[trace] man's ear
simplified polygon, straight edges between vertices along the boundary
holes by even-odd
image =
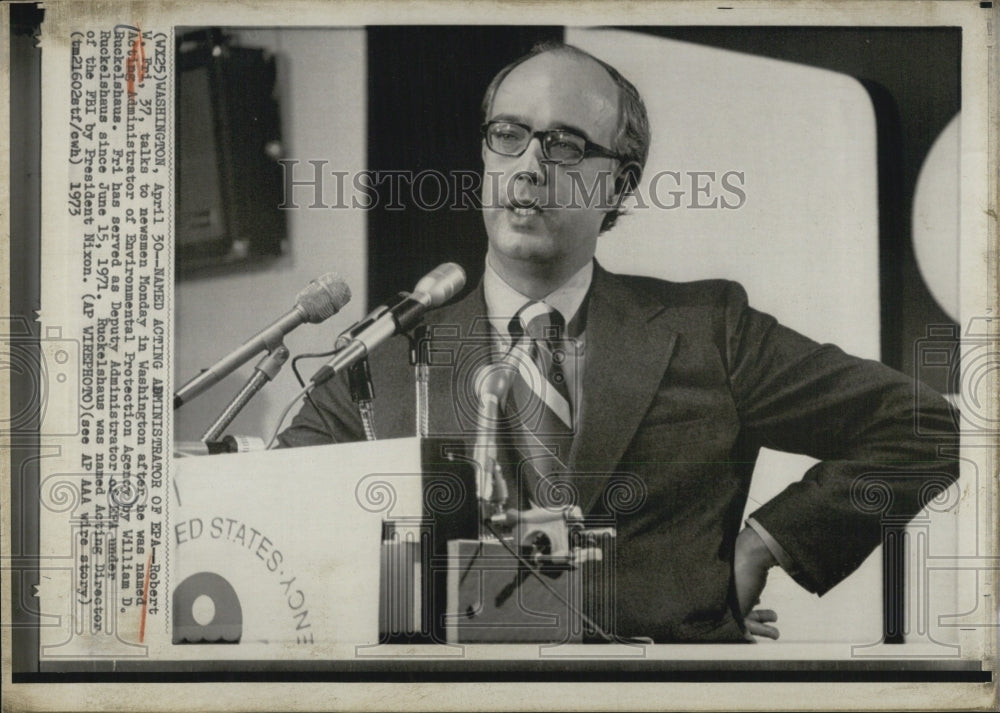
[[[634,161],[630,161],[618,167],[615,173],[614,192],[614,205],[619,206],[626,197],[636,189],[641,175],[641,170],[638,164]]]

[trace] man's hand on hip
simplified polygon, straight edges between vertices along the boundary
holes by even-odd
[[[761,594],[766,584],[768,568],[779,564],[759,535],[751,527],[745,527],[739,534],[735,543],[734,566],[735,585],[740,609],[747,631],[747,639],[754,640],[757,635],[777,640],[779,633],[778,629],[768,623],[777,621],[777,615],[773,610],[753,609],[760,601]]]

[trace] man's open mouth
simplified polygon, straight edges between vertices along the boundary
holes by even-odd
[[[517,203],[506,208],[518,216],[527,217],[541,214],[541,209],[537,201],[529,201],[531,202]]]

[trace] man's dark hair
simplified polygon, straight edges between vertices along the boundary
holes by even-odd
[[[529,59],[548,52],[556,52],[596,62],[606,70],[619,89],[619,113],[617,134],[610,148],[622,157],[621,163],[624,168],[622,183],[616,183],[615,187],[619,198],[617,207],[607,213],[601,225],[602,232],[611,228],[624,211],[620,207],[622,198],[635,189],[638,184],[648,155],[650,136],[648,117],[644,103],[637,89],[612,66],[578,47],[560,42],[550,40],[537,44],[526,54],[507,65],[498,72],[487,88],[482,103],[484,121],[489,119],[493,101],[499,86],[511,71]]]

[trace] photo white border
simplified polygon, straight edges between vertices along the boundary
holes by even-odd
[[[232,2],[205,4],[142,2],[107,5],[68,0],[45,2],[47,30],[58,36],[83,17],[156,27],[167,25],[248,26],[305,25],[452,24],[655,25],[908,26],[962,26],[961,213],[961,312],[965,316],[992,316],[998,305],[995,279],[997,223],[997,55],[995,34],[999,8],[981,9],[978,2],[908,2],[901,0],[874,2],[730,2],[732,10],[710,2],[464,2],[256,2],[252,7]],[[410,683],[250,684],[246,683],[184,684],[10,684],[10,626],[3,626],[4,687],[11,710],[288,710],[339,709],[486,710],[571,708],[578,710],[630,709],[769,710],[777,708],[824,709],[989,709],[993,706],[996,685],[884,683],[720,684],[642,683]],[[996,522],[991,532],[963,532],[966,537],[979,537],[975,550],[997,556]],[[977,647],[981,659],[995,665],[996,643],[975,636],[962,644]],[[9,170],[9,105],[6,101],[0,141],[6,147],[1,165]],[[990,477],[976,496],[998,506],[996,482]],[[10,622],[10,580],[4,587],[3,622]],[[4,522],[10,524],[10,488],[3,488]],[[995,472],[990,435],[989,453],[983,472]],[[0,89],[9,98],[10,78],[5,70]],[[0,225],[9,244],[9,224],[6,210]],[[3,538],[3,558],[10,559],[9,539]],[[9,271],[10,250],[4,250],[3,265]],[[996,594],[995,570],[987,590]],[[9,37],[9,23],[5,13],[3,30]],[[987,412],[997,414],[995,398]]]

